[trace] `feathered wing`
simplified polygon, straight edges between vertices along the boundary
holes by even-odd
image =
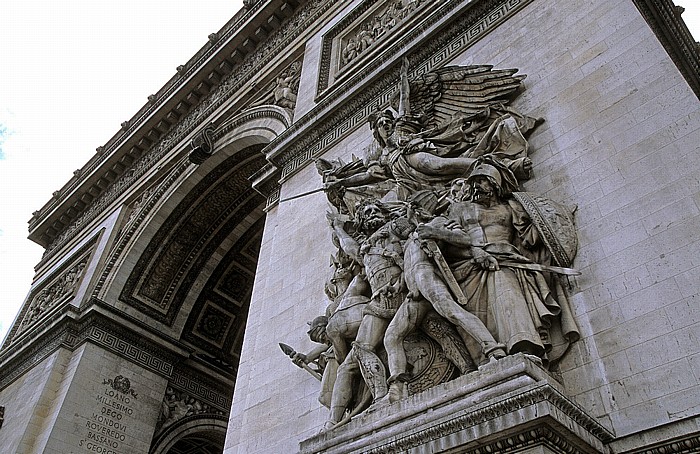
[[[510,97],[519,87],[525,75],[515,75],[518,69],[506,69],[494,70],[492,65],[474,65],[470,66],[453,66],[440,68],[422,75],[410,81],[410,97],[411,113],[415,115],[424,114],[428,120],[426,127],[431,128],[445,124],[458,114],[467,115],[482,113],[486,108],[508,101]]]

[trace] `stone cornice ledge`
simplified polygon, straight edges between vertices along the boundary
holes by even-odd
[[[671,58],[697,97],[700,98],[700,44],[695,41],[681,16],[682,8],[677,7],[672,0],[633,0],[636,6]]]
[[[300,452],[306,454],[322,452],[328,454],[352,453],[441,452],[457,448],[463,453],[514,452],[528,446],[545,445],[563,452],[578,453],[606,452],[605,444],[613,440],[614,435],[563,394],[560,386],[544,370],[521,355],[516,355],[483,367],[480,370],[393,404],[378,405],[340,428],[314,436],[300,443]]]
[[[79,309],[69,304],[62,307],[51,317],[32,330],[34,334],[42,333],[31,337],[15,339],[0,351],[0,391],[19,376],[52,354],[61,347],[73,350],[88,341],[101,346],[124,358],[165,377],[170,377],[175,369],[175,365],[190,356],[190,350],[178,341],[159,332],[154,328],[115,310],[108,304],[94,298],[85,308]],[[159,343],[150,339],[157,336],[161,339]]]
[[[617,454],[688,454],[700,452],[700,415],[679,420],[667,424],[642,431],[633,433],[620,437],[610,444],[611,452]]]
[[[65,243],[80,232],[121,196],[125,188],[131,188],[139,179],[153,168],[163,164],[162,159],[178,146],[186,148],[182,155],[190,152],[184,141],[197,129],[210,120],[220,107],[229,100],[232,95],[244,86],[282,51],[294,42],[306,29],[316,25],[318,19],[341,0],[307,0],[299,10],[265,41],[252,52],[246,56],[242,63],[225,78],[166,133],[160,138],[137,160],[98,195],[71,220],[43,246],[47,247],[42,262],[43,263],[59,250]],[[30,226],[30,237],[41,244],[36,235],[40,234]],[[44,219],[44,214],[32,221],[34,229],[38,229],[39,218]],[[171,157],[175,162],[181,156]]]
[[[105,161],[154,114],[162,107],[173,93],[188,82],[195,73],[205,65],[216,52],[226,44],[228,40],[246,24],[263,7],[263,2],[256,1],[238,11],[228,23],[215,34],[217,40],[210,40],[192,57],[183,66],[184,70],[176,74],[155,94],[150,96],[148,102],[133,116],[126,123],[129,128],[119,130],[104,146],[100,147],[100,152],[94,156],[81,168],[79,173],[67,182],[62,188],[58,190],[59,196],[50,200],[34,214],[30,222],[32,226],[41,222],[48,212],[62,202],[66,195],[78,186]]]

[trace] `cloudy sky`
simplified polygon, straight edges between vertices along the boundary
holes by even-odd
[[[4,338],[31,285],[34,267],[44,250],[27,239],[27,224],[32,212],[40,208],[95,152],[95,148],[102,145],[118,131],[121,122],[129,119],[145,104],[147,96],[154,93],[172,77],[177,66],[184,63],[206,43],[208,34],[219,30],[242,5],[242,0],[130,0],[108,1],[82,0],[4,0],[0,12],[0,42],[4,43],[0,67],[0,284],[0,339]],[[675,1],[687,9],[683,16],[696,37],[700,38],[700,2],[696,0]]]

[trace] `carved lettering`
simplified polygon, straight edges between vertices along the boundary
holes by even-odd
[[[86,432],[77,445],[89,452],[93,452],[105,454],[126,452],[121,444],[127,441],[129,423],[134,414],[133,404],[138,395],[130,386],[130,380],[120,375],[112,379],[104,380],[103,384],[111,385],[102,389],[95,397],[100,409],[92,412],[90,417],[86,418],[85,428]]]

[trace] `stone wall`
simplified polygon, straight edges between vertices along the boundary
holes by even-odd
[[[567,392],[589,413],[620,437],[699,414],[700,365],[697,260],[700,245],[697,228],[700,198],[697,136],[700,129],[700,104],[632,2],[534,1],[447,64],[491,64],[498,68],[517,68],[528,77],[514,107],[526,114],[546,119],[530,138],[535,177],[524,188],[577,207],[580,249],[574,265],[583,275],[571,279],[574,307],[582,336],[562,362],[559,375]],[[319,382],[293,365],[278,349],[277,342],[285,342],[303,352],[311,348],[304,323],[322,312],[326,302],[322,286],[330,270],[327,263],[332,248],[324,214],[327,205],[322,194],[317,194],[276,205],[268,214],[230,422],[225,453],[296,452],[298,442],[318,431],[328,412],[316,402]],[[324,153],[324,158],[342,157],[347,160],[372,141],[369,129],[364,123]],[[281,198],[315,189],[322,183],[313,166],[307,166],[283,184]],[[320,35],[312,39],[304,60],[306,65],[318,60]],[[300,87],[314,87],[317,72],[305,67]],[[303,99],[302,112],[311,110],[310,99]]]

